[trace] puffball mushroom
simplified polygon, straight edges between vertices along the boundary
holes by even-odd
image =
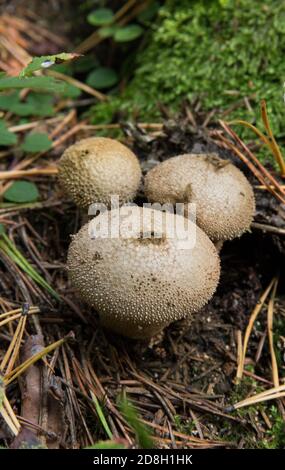
[[[128,148],[119,142],[110,138],[96,137],[91,137],[79,141],[65,150],[59,162],[59,180],[66,193],[70,196],[79,207],[86,209],[93,203],[102,203],[110,206],[111,196],[119,196],[119,203],[122,204],[132,200],[136,194],[141,180],[141,170],[139,162],[134,153]]]
[[[255,210],[255,201],[252,187],[242,172],[228,161],[220,158],[215,154],[184,154],[169,159],[159,164],[148,172],[145,178],[145,193],[149,201],[163,203],[196,203],[196,223],[215,243],[221,241],[232,239],[241,235],[249,229]]]
[[[212,296],[218,283],[220,270],[219,257],[213,244],[204,232],[182,216],[151,209],[134,206],[125,206],[120,209],[114,209],[100,214],[83,227],[73,238],[69,249],[67,266],[71,282],[83,300],[96,309],[104,326],[118,333],[131,338],[142,339],[151,337],[173,322],[190,316],[201,308]],[[113,238],[100,235],[102,228],[112,225],[118,220],[119,236]],[[195,246],[190,249],[183,244],[188,241]],[[177,233],[172,233],[175,226]],[[185,231],[185,221],[187,226]]]

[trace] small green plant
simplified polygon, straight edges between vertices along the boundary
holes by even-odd
[[[129,42],[134,40],[141,36],[144,30],[142,26],[139,23],[129,24],[125,26],[121,26],[116,20],[116,16],[112,10],[108,8],[100,8],[90,12],[87,16],[87,21],[93,26],[97,27],[101,26],[98,31],[99,36],[113,38],[115,42]]]
[[[58,54],[45,56],[35,57],[32,60],[21,72],[19,76],[21,78],[25,78],[33,76],[34,72],[41,71],[47,69],[56,64],[57,64],[72,60],[78,57],[78,54],[74,53],[67,53],[63,52]],[[53,83],[54,79],[50,77],[48,77]]]
[[[114,11],[108,7],[106,1],[101,2],[100,8],[89,11],[86,17],[87,22],[94,27],[94,32],[83,43],[83,52],[95,46],[103,40],[108,40],[113,42],[120,53],[128,56],[133,63],[132,53],[133,47],[133,42],[140,38],[143,34],[149,30],[151,20],[158,12],[160,5],[159,1],[149,0],[136,4],[124,5],[121,9]],[[125,75],[126,70],[129,66],[128,59],[124,60],[121,69],[118,73],[112,68],[106,67],[99,63],[94,63],[94,59],[90,59],[90,63],[94,65],[89,72],[87,79],[87,84],[98,89],[104,89],[113,91],[113,87],[119,82],[120,74]],[[81,10],[85,12],[90,7],[83,4]],[[78,47],[81,50],[82,45]]]
[[[24,272],[39,285],[52,295],[55,299],[60,300],[60,296],[49,284],[33,267],[17,248],[15,244],[11,241],[7,235],[3,224],[0,224],[0,252],[2,251]]]
[[[36,57],[22,70],[18,77],[10,77],[0,73],[0,111],[6,111],[22,118],[31,117],[49,117],[55,115],[54,100],[54,96],[60,94],[65,97],[77,97],[80,92],[77,88],[57,78],[44,75],[45,71],[51,67],[60,63],[64,63],[78,57],[78,54],[70,53],[61,53],[55,55]],[[27,136],[21,148],[25,152],[33,152],[44,151],[50,148],[51,144],[47,134],[40,134],[33,133]],[[0,121],[0,146],[15,146],[18,142],[17,134],[9,130],[8,126],[3,117]],[[25,97],[22,96],[21,91],[25,89],[29,90]]]
[[[105,432],[109,439],[112,439],[113,435],[111,430],[105,417],[104,412],[96,396],[92,393],[91,393],[95,406],[97,414]]]
[[[139,448],[144,449],[150,449],[155,447],[154,441],[152,437],[151,433],[144,423],[142,423],[135,408],[131,402],[124,397],[119,401],[119,406],[120,410],[128,423],[134,432],[135,432],[136,438]]]
[[[272,405],[269,410],[269,416],[272,423],[273,423],[272,428],[266,431],[266,438],[263,442],[263,447],[270,449],[280,449],[285,447],[285,423],[283,418],[275,405]]]
[[[140,419],[136,410],[132,403],[125,397],[119,397],[118,402],[118,406],[122,414],[129,426],[135,434],[138,447],[142,449],[150,449],[155,447],[151,432]],[[99,419],[105,432],[109,439],[105,441],[100,441],[87,448],[100,449],[114,449],[127,448],[128,443],[121,439],[114,439],[112,432],[105,417],[104,412],[96,396],[93,393],[92,396]]]
[[[25,203],[29,203],[37,201],[39,197],[39,192],[37,187],[35,183],[27,181],[18,180],[11,185],[3,194],[4,199],[9,202],[18,204]]]
[[[21,144],[21,149],[25,152],[35,153],[43,151],[50,149],[52,145],[52,141],[51,141],[46,133],[38,133],[34,132],[27,135],[26,136],[22,145]]]
[[[178,415],[175,415],[174,418],[176,427],[178,431],[184,434],[191,435],[192,433],[195,429],[195,423],[192,421],[187,419],[187,421],[180,419],[182,418]]]
[[[0,119],[0,146],[10,146],[16,144],[17,140],[17,135],[13,132],[9,131],[7,128],[7,126],[4,120]]]
[[[112,87],[117,84],[119,80],[119,76],[118,75],[113,69],[106,67],[98,67],[92,71],[88,74],[87,79],[86,81],[89,86],[99,89],[103,89]]]
[[[89,13],[87,17],[87,21],[93,26],[99,26],[108,25],[112,23],[114,19],[114,14],[112,10],[108,8],[99,8],[95,10],[94,10],[90,13]]]
[[[111,440],[107,441],[99,441],[95,444],[94,444],[86,448],[89,449],[99,449],[103,450],[112,449],[124,449],[128,448],[125,445],[125,444],[118,442],[114,440]]]

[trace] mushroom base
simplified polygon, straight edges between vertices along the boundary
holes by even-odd
[[[120,321],[116,322],[110,322],[104,317],[99,315],[101,325],[105,328],[115,333],[132,339],[139,340],[150,340],[154,336],[162,332],[165,327],[169,326],[169,324],[164,324],[163,326],[155,327],[152,325],[138,328],[138,326],[133,323],[125,321],[125,322]]]

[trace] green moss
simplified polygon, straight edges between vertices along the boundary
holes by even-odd
[[[174,111],[179,109],[182,100],[186,98],[190,100],[199,97],[204,109],[227,109],[241,99],[240,106],[227,116],[253,120],[256,114],[259,122],[259,103],[262,98],[266,99],[273,128],[277,136],[281,135],[284,119],[283,83],[285,79],[285,3],[278,0],[270,0],[266,2],[242,0],[230,0],[223,2],[216,0],[206,1],[168,0],[160,10],[157,23],[148,44],[142,52],[138,54],[134,77],[120,97],[112,97],[109,103],[100,104],[92,109],[93,121],[98,122],[109,122],[115,114],[138,116],[142,119],[155,120],[159,115],[157,103],[163,103]],[[249,97],[253,111],[247,110],[243,97]]]
[[[264,391],[264,388],[260,386],[260,384],[253,378],[249,376],[244,376],[241,382],[233,388],[230,399],[232,405],[233,405],[245,399],[246,397],[255,395]],[[251,413],[255,413],[263,406],[257,403],[256,405],[244,407],[237,410],[236,413],[240,418],[247,417]],[[254,369],[252,365],[248,365],[244,368],[248,371],[254,373]]]
[[[272,423],[272,428],[266,432],[266,438],[261,442],[261,447],[269,449],[276,449],[285,447],[285,423],[283,418],[275,405],[270,406],[270,412],[269,417]]]
[[[193,431],[195,431],[196,427],[194,421],[193,421],[189,419],[182,419],[182,417],[178,415],[175,415],[174,417],[174,421],[177,431],[184,434],[188,435],[192,435]]]
[[[264,436],[261,440],[258,440],[254,432],[248,433],[244,433],[244,427],[238,424],[232,425],[231,433],[231,439],[237,441],[243,436],[245,448],[272,449],[284,448],[285,444],[285,423],[283,418],[276,405],[270,401],[266,402],[267,401],[253,405],[238,409],[235,413],[240,418],[248,421],[250,417],[259,421],[260,429],[265,427]],[[231,396],[231,403],[234,404],[244,399],[245,397],[254,395],[260,393],[264,390],[257,381],[250,377],[245,376],[240,384],[233,389]],[[264,411],[268,417],[272,425],[272,429],[267,429],[261,416],[261,411]],[[252,366],[247,366],[247,369],[253,371]]]

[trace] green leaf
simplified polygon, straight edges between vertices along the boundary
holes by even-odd
[[[104,415],[104,413],[102,409],[96,396],[91,392],[92,399],[93,399],[98,416],[105,431],[110,440],[111,438],[112,440],[113,435],[111,430]]]
[[[81,57],[70,65],[73,73],[73,71],[77,73],[83,73],[88,72],[94,68],[94,66],[98,66],[99,65],[99,61],[94,56],[90,55],[86,55]]]
[[[3,110],[8,111],[19,116],[29,116],[35,114],[33,113],[34,109],[27,102],[23,102],[20,100],[20,96],[18,91],[7,94],[3,95],[5,94],[0,95],[0,108]]]
[[[4,121],[2,120],[0,120],[0,146],[8,146],[13,145],[17,143],[17,135],[14,133],[8,130]]]
[[[138,38],[143,33],[143,29],[141,26],[134,24],[130,24],[130,25],[120,28],[117,29],[115,33],[114,38],[116,42],[126,42],[134,40]]]
[[[67,83],[66,86],[65,92],[62,95],[63,97],[72,98],[74,99],[79,97],[81,94],[81,90],[75,86]]]
[[[32,76],[35,71],[47,69],[53,65],[56,64],[71,60],[75,58],[79,57],[79,54],[73,53],[60,53],[58,54],[45,56],[35,57],[32,60],[21,72],[19,76],[20,78]]]
[[[52,95],[47,93],[35,92],[30,92],[26,100],[26,104],[30,107],[30,110],[34,113],[31,113],[35,116],[46,117],[54,115],[55,112],[53,107],[53,103],[54,99]],[[66,89],[66,84],[63,91],[64,93]]]
[[[151,433],[150,429],[145,426],[141,421],[135,408],[132,403],[125,398],[120,400],[119,406],[121,411],[126,420],[135,433],[138,444],[141,449],[150,449],[154,448],[154,444]]]
[[[112,10],[107,8],[100,8],[98,9],[93,11],[87,16],[87,20],[91,25],[98,26],[110,24],[113,20],[114,19],[114,15]]]
[[[0,235],[2,235],[6,233],[5,227],[1,222],[0,224]]]
[[[114,25],[115,26],[108,26],[100,28],[97,32],[99,36],[105,39],[106,38],[114,36],[118,28]]]
[[[54,109],[52,105],[53,101],[52,95],[46,93],[42,93],[30,92],[27,97],[25,101],[21,101],[20,92],[16,91],[8,94],[0,94],[0,109],[8,111],[18,116],[33,116],[48,117],[54,115]]]
[[[22,89],[26,88],[33,89],[39,89],[53,92],[58,93],[62,93],[65,88],[65,83],[51,77],[43,76],[36,76],[34,77],[25,78],[17,77],[8,77],[0,78],[0,90],[15,89]]]
[[[22,150],[26,152],[36,153],[37,152],[45,151],[51,148],[52,142],[46,133],[37,133],[33,132],[33,133],[26,135],[24,142],[21,146]]]
[[[23,203],[32,202],[36,201],[39,197],[39,193],[36,185],[32,182],[24,181],[20,180],[13,183],[5,192],[3,196],[6,201],[17,203]]]
[[[99,67],[91,72],[87,77],[87,84],[97,89],[100,89],[109,88],[113,86],[118,83],[119,78],[116,72],[112,69],[105,67]]]

